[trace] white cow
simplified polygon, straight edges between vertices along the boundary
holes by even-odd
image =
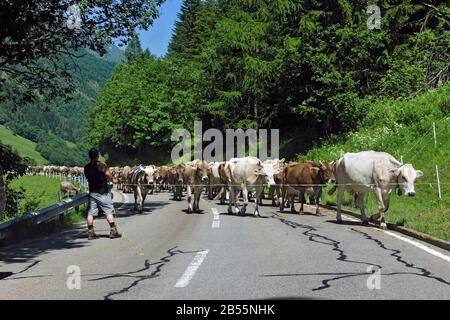
[[[378,220],[382,228],[386,229],[386,224],[384,220],[384,213],[389,209],[390,195],[397,187],[401,193],[411,197],[415,196],[414,181],[423,176],[422,171],[415,170],[411,164],[402,164],[389,154],[383,152],[365,151],[357,153],[347,153],[334,164],[334,173],[338,187],[337,204],[337,214],[336,218],[338,223],[342,223],[341,208],[345,191],[353,191],[357,196],[357,203],[361,213],[363,224],[368,224],[368,220],[365,214],[363,198],[365,192],[373,192],[376,198],[378,204],[379,218]]]
[[[248,193],[249,189],[256,192],[255,201],[255,208],[254,215],[259,216],[258,206],[261,193],[265,184],[268,184],[269,187],[275,185],[275,182],[273,176],[280,171],[280,161],[270,162],[264,163],[256,157],[247,157],[243,158],[235,158],[231,159],[226,163],[225,168],[228,180],[230,191],[230,198],[228,210],[229,215],[233,213],[232,205],[234,206],[239,213],[244,214],[248,203]],[[244,203],[240,209],[236,200],[236,194],[242,189]]]
[[[155,166],[145,166],[140,165],[133,168],[130,173],[130,183],[134,191],[134,209],[141,213],[143,210],[143,206],[144,202],[149,190],[154,186],[154,180]]]

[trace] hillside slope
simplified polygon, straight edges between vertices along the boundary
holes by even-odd
[[[70,100],[56,99],[50,103],[45,103],[43,99],[39,99],[34,103],[22,106],[18,111],[11,110],[11,104],[6,101],[0,102],[0,124],[4,125],[17,134],[36,143],[37,150],[54,165],[79,165],[87,161],[86,150],[82,139],[85,134],[85,126],[86,118],[99,92],[110,76],[116,64],[104,58],[99,58],[84,49],[77,53],[83,55],[71,62],[72,75],[76,82],[77,88]],[[110,53],[116,58],[112,60],[120,59],[120,50],[116,48]],[[72,143],[70,148],[64,141]]]
[[[36,149],[36,143],[15,134],[10,130],[4,126],[0,125],[0,143],[11,146],[21,157],[27,157],[33,162],[37,164],[47,164],[48,160],[43,157]]]
[[[436,90],[408,100],[386,100],[366,106],[368,110],[367,116],[361,123],[358,130],[341,139],[337,138],[327,141],[303,155],[299,155],[299,160],[309,159],[314,160],[336,160],[346,152],[354,152],[366,150],[384,151],[390,153],[399,160],[403,157],[404,163],[411,163],[415,168],[424,171],[424,177],[416,183],[416,198],[410,198],[393,195],[390,208],[386,215],[388,221],[439,237],[450,241],[450,100],[450,86],[446,85]],[[368,208],[368,215],[377,213],[376,205],[373,194],[365,198]],[[442,199],[438,199],[436,165],[438,165],[441,187]],[[334,194],[331,198],[324,192],[325,201],[334,204],[336,199]],[[436,122],[437,144],[435,147],[432,125]],[[348,202],[351,197],[347,195]]]

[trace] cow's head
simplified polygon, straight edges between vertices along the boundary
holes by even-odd
[[[415,170],[411,164],[405,164],[396,169],[390,170],[397,178],[397,185],[399,190],[398,195],[407,195],[411,197],[415,197],[415,190],[414,185],[415,181],[423,176],[423,172],[419,170]]]
[[[155,170],[153,166],[147,166],[143,169],[144,173],[144,183],[149,184],[153,184],[154,180],[154,176]]]
[[[178,183],[182,184],[184,181],[184,171],[185,167],[182,165],[177,165],[177,167],[175,169],[175,173]]]
[[[154,171],[153,176],[154,180],[158,182],[158,181],[162,180],[162,178],[160,174],[160,168],[154,168]]]
[[[270,162],[261,162],[259,168],[255,169],[254,173],[259,176],[263,176],[265,180],[269,187],[277,185],[274,179],[274,175],[282,171],[279,163],[270,161]]]
[[[321,183],[331,183],[335,182],[335,177],[334,173],[333,164],[328,162],[322,163],[321,161],[318,165],[316,164],[310,169],[315,172],[318,176]]]
[[[192,166],[195,171],[196,169],[196,173],[198,177],[202,182],[206,182],[209,180],[208,169],[208,165],[207,161],[203,160],[197,160],[193,166]]]

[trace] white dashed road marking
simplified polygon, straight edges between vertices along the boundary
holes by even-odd
[[[203,250],[205,251],[198,252],[184,273],[180,278],[175,285],[175,287],[179,288],[183,288],[187,286],[206,257],[207,253],[208,254],[209,250]]]
[[[212,212],[214,216],[214,219],[211,227],[214,229],[216,228],[220,228],[220,216],[217,208],[211,208]]]
[[[212,227],[213,229],[221,227],[220,226],[220,221],[218,220],[214,220],[212,224]]]

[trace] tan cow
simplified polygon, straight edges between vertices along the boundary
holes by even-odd
[[[60,185],[60,191],[63,197],[67,195],[70,197],[70,196],[72,192],[76,193],[80,191],[80,188],[77,188],[75,185],[68,181],[62,181]]]
[[[191,162],[186,163],[184,172],[184,176],[185,182],[187,186],[187,196],[188,206],[187,213],[198,212],[200,211],[199,204],[200,198],[203,188],[209,184],[208,169],[208,165],[207,161],[198,159]],[[194,195],[193,202],[192,199],[192,191]]]
[[[212,199],[216,200],[220,199],[220,203],[223,204],[225,203],[226,193],[226,187],[228,179],[226,174],[225,169],[226,162],[215,162],[209,163],[208,170],[208,174],[210,178],[210,183],[208,191],[209,191],[209,199],[212,200]]]

